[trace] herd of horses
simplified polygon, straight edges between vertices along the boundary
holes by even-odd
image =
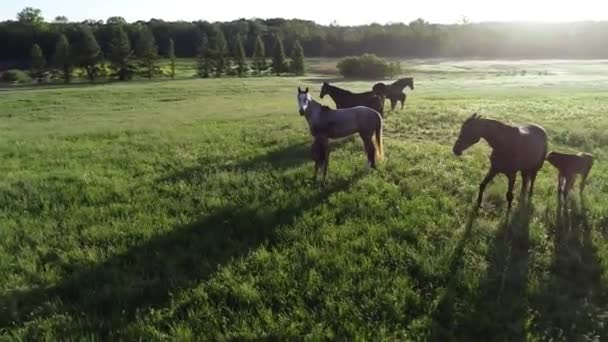
[[[574,184],[577,175],[581,175],[580,192],[582,196],[587,177],[593,164],[593,155],[586,153],[570,154],[555,152],[548,153],[548,135],[541,126],[534,124],[515,126],[505,124],[499,121],[484,118],[475,113],[465,120],[452,150],[456,156],[460,156],[465,150],[479,142],[483,138],[492,148],[489,171],[479,186],[477,201],[477,208],[481,207],[484,191],[487,185],[499,174],[504,174],[508,180],[508,189],[506,195],[509,212],[512,206],[514,186],[518,172],[522,179],[521,194],[532,198],[536,176],[546,160],[558,170],[558,194],[560,199],[567,197]],[[414,89],[413,78],[403,78],[389,85],[378,83],[373,86],[371,92],[355,93],[323,82],[320,97],[330,96],[334,101],[337,108],[333,109],[314,100],[306,87],[305,91],[298,87],[297,100],[300,114],[306,118],[313,140],[311,151],[315,164],[314,177],[315,181],[320,169],[323,173],[323,182],[326,178],[329,160],[329,140],[359,134],[363,142],[367,160],[366,169],[376,168],[376,161],[381,159],[384,154],[382,134],[384,122],[384,101],[389,98],[392,111],[399,101],[403,109],[406,97],[404,92],[405,86]]]

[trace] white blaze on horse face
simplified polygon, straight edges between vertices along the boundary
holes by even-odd
[[[298,95],[298,100],[299,110],[302,115],[307,110],[309,101],[310,99],[310,95],[306,93],[301,93],[299,94]]]

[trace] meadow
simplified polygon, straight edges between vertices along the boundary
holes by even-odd
[[[35,87],[3,87],[0,93],[0,340],[201,340],[304,339],[442,341],[601,341],[608,337],[608,61],[404,61],[417,89],[409,92],[405,109],[386,114],[384,141],[386,158],[375,172],[364,174],[365,156],[358,136],[333,142],[328,179],[325,186],[312,182],[311,139],[304,119],[297,113],[296,87],[309,86],[316,99],[323,78],[353,90],[368,90],[374,81],[343,81],[332,75],[314,74],[301,78],[190,79],[119,84]],[[487,188],[483,208],[476,213],[473,202],[489,164],[489,147],[483,141],[458,158],[451,153],[461,123],[474,112],[510,123],[536,122],[548,130],[551,150],[592,152],[596,158],[583,201],[574,191],[563,214],[558,213],[555,170],[546,163],[539,176],[531,203],[516,199],[512,213],[506,214],[506,178],[499,177]],[[310,60],[311,72],[331,72],[331,60]]]

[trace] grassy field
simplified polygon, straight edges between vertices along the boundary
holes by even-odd
[[[358,137],[333,142],[328,182],[324,187],[311,182],[310,139],[304,119],[296,112],[296,86],[309,86],[317,96],[322,77],[188,80],[73,87],[5,88],[0,95],[0,340],[134,340],[324,339],[382,339],[453,341],[602,340],[608,339],[608,63],[603,61],[480,62],[418,61],[408,66],[417,83],[404,110],[387,114],[385,125],[385,160],[374,173],[363,174],[365,158]],[[489,165],[487,144],[481,142],[457,159],[450,151],[462,121],[474,111],[511,123],[536,122],[549,132],[551,150],[593,152],[597,158],[583,201],[573,195],[564,214],[557,214],[556,171],[546,164],[537,181],[535,197],[529,205],[516,200],[513,212],[506,216],[506,178],[498,177],[487,190],[483,208],[476,215],[472,207],[478,186]],[[341,86],[357,90],[367,90],[373,82],[341,82]],[[327,61],[315,61],[326,71]]]

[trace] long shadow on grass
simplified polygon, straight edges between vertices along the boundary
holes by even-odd
[[[103,263],[74,267],[73,273],[53,287],[7,293],[0,295],[0,331],[14,327],[24,327],[26,323],[38,319],[52,316],[61,318],[68,314],[73,320],[61,326],[62,331],[59,336],[67,337],[90,333],[100,336],[102,340],[115,339],[124,333],[124,328],[139,315],[145,315],[150,308],[163,307],[170,299],[172,294],[193,287],[210,278],[218,268],[246,255],[252,250],[262,245],[272,246],[277,240],[277,228],[295,221],[305,213],[321,205],[331,194],[347,190],[358,178],[332,181],[321,189],[312,191],[306,196],[298,196],[288,203],[280,203],[276,212],[267,209],[269,203],[274,203],[270,193],[267,203],[252,205],[231,205],[215,211],[184,226],[176,227],[167,233],[156,236],[120,255],[112,256]],[[44,338],[34,334],[33,339]]]
[[[174,173],[161,179],[161,181],[175,182],[180,181],[190,182],[199,179],[204,178],[209,172],[222,172],[226,171],[235,172],[243,172],[268,168],[280,171],[298,167],[303,164],[310,163],[312,168],[311,154],[310,149],[311,142],[303,142],[270,151],[252,158],[243,160],[236,163],[227,162],[221,159],[202,159],[199,164]],[[357,143],[361,141],[354,135],[349,137],[337,140],[331,142],[330,149],[333,152],[352,142]],[[361,146],[361,153],[362,163],[365,160],[362,143]]]
[[[489,249],[487,270],[481,281],[479,289],[469,299],[465,289],[457,290],[457,280],[448,287],[448,292],[441,301],[433,318],[433,325],[431,333],[431,340],[438,341],[461,340],[488,341],[497,340],[520,341],[525,340],[524,325],[524,320],[527,310],[527,306],[525,293],[528,275],[529,253],[529,225],[532,217],[533,205],[522,201],[513,213],[511,219],[507,217],[497,231]],[[464,298],[455,298],[461,293]],[[459,265],[463,261],[454,261]],[[455,271],[462,266],[456,266]]]
[[[536,337],[545,340],[564,340],[571,341],[594,340],[598,341],[608,337],[608,291],[601,283],[602,269],[591,235],[592,231],[588,222],[586,209],[583,200],[579,209],[573,200],[566,203],[558,203],[554,227],[551,233],[553,239],[554,251],[550,275],[532,301],[534,312],[531,330]]]

